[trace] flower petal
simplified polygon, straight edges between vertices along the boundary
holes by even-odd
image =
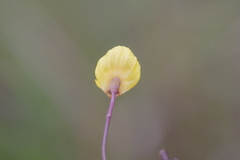
[[[121,80],[121,84],[117,95],[121,95],[129,90],[137,84],[140,78],[140,65],[136,58],[129,48],[122,46],[117,46],[110,50],[98,61],[95,71],[96,80],[95,81],[97,86],[100,88],[109,96],[110,84],[113,78],[117,77]]]

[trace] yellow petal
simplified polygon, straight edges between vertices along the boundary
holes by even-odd
[[[95,81],[97,86],[103,90],[109,97],[111,97],[110,90],[110,84],[112,80],[115,76],[119,78],[121,82],[117,96],[122,94],[126,92],[136,85],[138,82],[140,78],[140,65],[136,58],[129,48],[122,46],[117,46],[107,52],[98,62],[95,71],[96,80]]]

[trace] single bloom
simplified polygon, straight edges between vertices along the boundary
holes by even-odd
[[[111,97],[110,85],[114,77],[118,77],[120,80],[120,85],[119,89],[117,93],[117,96],[121,95],[129,90],[137,84],[140,78],[140,65],[137,59],[129,48],[122,46],[117,46],[107,52],[98,62],[95,71],[96,80],[95,81],[97,86],[101,89],[110,97]]]

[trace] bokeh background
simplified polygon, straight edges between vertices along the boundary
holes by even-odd
[[[165,148],[172,157],[177,157],[181,160],[240,160],[240,27],[240,0],[180,0],[50,0],[0,0],[0,160],[90,160],[101,159],[101,143],[105,118],[110,100],[94,83],[94,72],[97,61],[110,49],[118,45],[123,45],[129,47],[137,57],[141,65],[141,81],[130,91],[117,99],[110,128],[107,146],[107,158],[117,160],[159,160],[158,151]]]

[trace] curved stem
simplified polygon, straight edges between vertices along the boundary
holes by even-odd
[[[120,86],[120,82],[121,83],[119,78],[118,77],[114,77],[112,80],[110,85],[111,99],[107,115],[106,116],[106,121],[104,131],[102,145],[102,160],[106,160],[106,143],[108,132],[109,127],[111,118],[112,116],[112,112],[114,105],[116,97],[117,94]]]
[[[111,98],[111,99],[108,112],[106,116],[106,121],[105,125],[103,138],[102,145],[102,159],[105,160],[106,160],[106,143],[108,132],[109,127],[111,118],[112,116],[112,111],[114,106],[116,95],[116,93],[112,93]]]

